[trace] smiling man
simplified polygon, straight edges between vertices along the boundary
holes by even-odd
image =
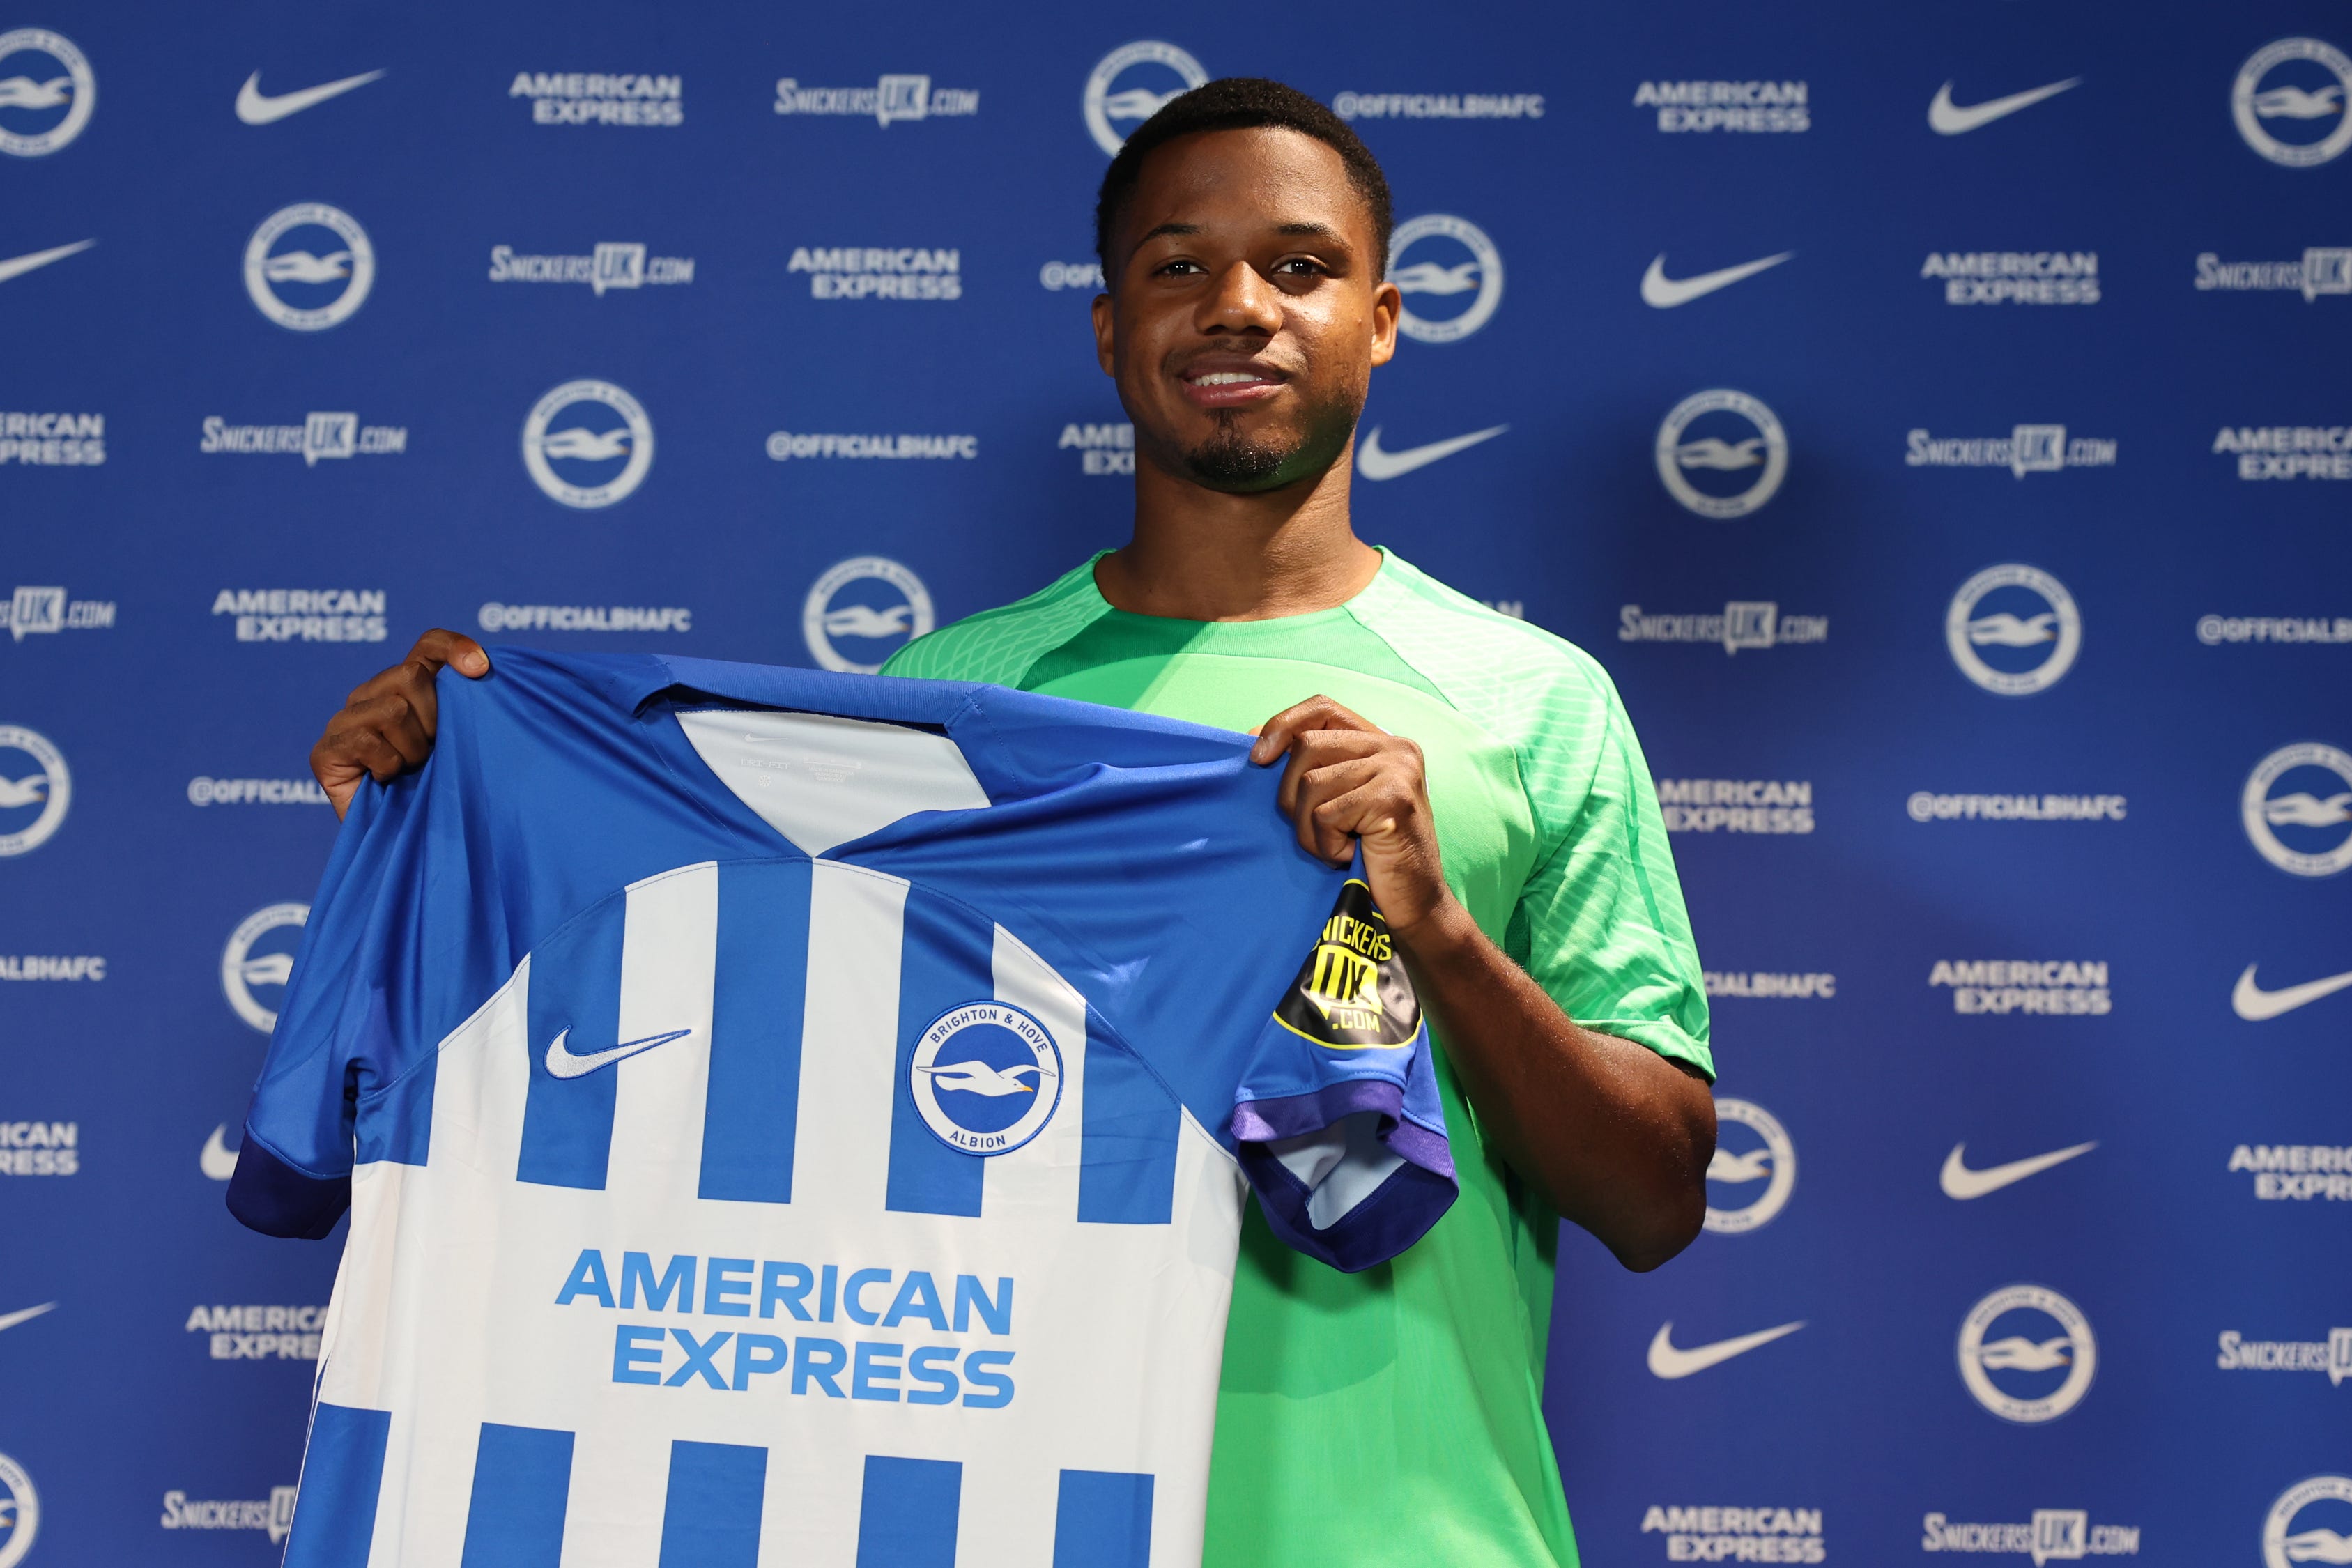
[[[1134,537],[1024,600],[949,626],[900,650],[889,674],[987,681],[1261,733],[1255,760],[1285,768],[1279,799],[1308,850],[1345,865],[1357,847],[1433,1023],[1461,1197],[1425,1238],[1390,1264],[1349,1276],[1288,1252],[1252,1209],[1233,1299],[1217,1418],[1205,1560],[1213,1568],[1321,1564],[1523,1568],[1573,1564],[1577,1554],[1540,1405],[1559,1216],[1589,1229],[1631,1268],[1663,1264],[1698,1233],[1714,1131],[1706,1000],[1660,814],[1633,729],[1606,675],[1575,647],[1455,593],[1354,536],[1348,510],[1354,432],[1373,370],[1392,355],[1401,300],[1386,272],[1391,202],[1380,167],[1345,123],[1316,101],[1275,82],[1227,79],[1179,97],[1137,131],[1104,176],[1096,219],[1108,292],[1093,305],[1097,354],[1136,426]],[[433,742],[435,671],[485,674],[488,658],[468,638],[439,631],[355,694],[313,751],[313,767],[340,810],[365,774],[385,779],[422,760]]]

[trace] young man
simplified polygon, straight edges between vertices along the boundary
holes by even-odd
[[[1575,1220],[1633,1269],[1663,1264],[1698,1233],[1714,1131],[1706,1010],[1696,958],[1646,766],[1612,686],[1589,657],[1543,632],[1490,612],[1354,537],[1348,508],[1354,429],[1373,369],[1392,355],[1401,296],[1385,279],[1391,202],[1379,165],[1342,121],[1306,96],[1274,82],[1229,79],[1181,96],[1134,133],[1104,177],[1097,237],[1109,291],[1093,304],[1097,353],[1136,427],[1134,538],[1020,603],[959,622],[900,650],[888,674],[985,681],[1260,732],[1255,760],[1286,768],[1279,799],[1308,850],[1344,864],[1357,846],[1433,1022],[1462,1196],[1429,1236],[1390,1266],[1345,1276],[1288,1254],[1253,1212],[1234,1295],[1218,1417],[1205,1556],[1213,1568],[1320,1564],[1525,1568],[1573,1563],[1576,1551],[1539,1405],[1558,1215]],[[478,677],[489,661],[471,639],[435,631],[397,668],[362,686],[314,750],[312,766],[340,809],[366,773],[385,779],[422,760],[433,740],[433,674],[444,664]]]

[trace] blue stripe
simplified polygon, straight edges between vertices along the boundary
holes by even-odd
[[[403,1069],[394,1090],[374,1103],[372,1113],[357,1118],[356,1139],[357,1163],[389,1162],[420,1165],[427,1163],[438,1057],[436,1052]],[[393,1063],[400,1059],[383,992],[376,989],[370,992],[368,1015],[348,1058]]]
[[[1169,1225],[1171,1219],[1181,1111],[1178,1101],[1133,1053],[1101,1034],[1102,1023],[1089,1007],[1086,1053],[1083,1135],[1077,1218],[1082,1223]]]
[[[788,1204],[792,1197],[803,1038],[811,874],[807,861],[719,867],[716,974],[699,1196],[706,1199]]]
[[[959,1462],[868,1456],[865,1464],[856,1568],[955,1568],[961,1468]]]
[[[977,1216],[982,1213],[984,1159],[951,1149],[929,1129],[915,1108],[908,1085],[914,1047],[925,1028],[953,1006],[993,997],[992,928],[980,926],[968,912],[917,887],[910,889],[906,902],[899,1004],[899,1025],[886,1206],[894,1211]]]
[[[369,1557],[388,1438],[389,1411],[338,1406],[321,1402],[315,1406],[301,1476],[297,1510],[284,1559],[284,1568],[364,1568]]]
[[[558,1568],[562,1553],[574,1437],[572,1432],[488,1423],[481,1426],[460,1568]]]
[[[1053,1568],[1148,1568],[1150,1555],[1150,1533],[1154,1476],[1148,1474],[1062,1469],[1058,1491]]]
[[[756,1568],[768,1454],[762,1447],[677,1440],[672,1443],[658,1568]]]
[[[619,1041],[619,995],[625,894],[614,894],[562,928],[530,955],[527,1049],[530,1058],[518,1181],[598,1190],[605,1186],[618,1073],[609,1068],[568,1079],[556,1079],[545,1068],[546,1050],[559,1034],[571,1030],[565,1049],[577,1056],[613,1048]]]

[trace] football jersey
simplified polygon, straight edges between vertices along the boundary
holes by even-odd
[[[1289,1245],[1339,1269],[1361,1270],[1411,1246],[1452,1203],[1455,1183],[1419,1007],[1360,871],[1336,871],[1301,850],[1243,735],[997,688],[628,656],[560,657],[505,647],[484,680],[441,679],[438,743],[425,768],[355,798],[323,879],[253,1102],[228,1202],[245,1223],[272,1234],[324,1237],[348,1207],[351,1226],[328,1315],[289,1565],[950,1568],[1161,1568],[1197,1561],[1222,1340],[1246,1191]]]

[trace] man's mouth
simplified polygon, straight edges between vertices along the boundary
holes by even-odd
[[[1271,369],[1248,366],[1221,365],[1197,367],[1184,373],[1180,378],[1189,401],[1203,410],[1245,406],[1266,400],[1281,389],[1286,378]]]

